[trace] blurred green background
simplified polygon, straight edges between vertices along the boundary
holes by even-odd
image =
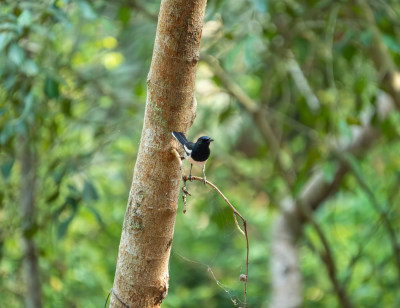
[[[319,167],[329,181],[338,163],[331,151],[334,140],[352,141],[352,129],[360,127],[367,117],[381,133],[379,140],[357,160],[353,160],[353,167],[373,193],[373,198],[351,173],[345,177],[337,193],[315,212],[315,219],[324,231],[335,258],[338,279],[347,291],[355,307],[400,307],[400,277],[398,241],[399,221],[400,115],[393,111],[385,120],[378,120],[377,98],[385,91],[396,101],[391,90],[400,90],[400,3],[396,0],[376,1],[208,0],[196,83],[197,117],[189,133],[190,140],[204,134],[216,139],[206,170],[208,179],[217,185],[248,221],[250,248],[248,307],[268,307],[272,296],[270,261],[271,231],[279,214],[279,202],[287,197],[296,198],[313,172]],[[141,132],[146,96],[146,78],[150,65],[160,1],[128,0],[106,1],[65,0],[31,1],[2,0],[0,7],[0,307],[24,307],[25,294],[21,237],[33,239],[38,251],[43,307],[103,307],[113,280],[120,236]],[[243,300],[243,285],[238,276],[245,271],[245,240],[236,228],[229,208],[213,190],[198,183],[187,183],[193,196],[188,198],[188,211],[184,215],[180,198],[170,265],[170,289],[162,307],[235,307]],[[320,256],[321,242],[313,226],[307,225],[299,241],[304,307],[340,307],[325,265]],[[33,158],[34,196],[35,212],[27,222],[21,213],[23,170],[20,162],[26,152]],[[281,166],[296,176],[288,189],[283,172],[278,168],[271,146],[260,132],[257,120],[258,115],[267,120],[279,142]],[[246,94],[260,113],[252,114],[225,84],[224,77]],[[222,67],[222,77],[216,73],[216,58]],[[389,223],[396,234],[391,237],[384,225]],[[377,41],[383,46],[376,55]],[[201,175],[201,170],[194,168],[194,174]]]

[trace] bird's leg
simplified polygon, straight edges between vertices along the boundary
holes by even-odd
[[[203,180],[204,184],[206,184],[206,179],[205,170],[205,166],[204,164],[202,171],[203,169],[203,177],[204,175]]]
[[[191,182],[191,172],[193,164],[191,164],[189,175],[189,178],[188,178]]]

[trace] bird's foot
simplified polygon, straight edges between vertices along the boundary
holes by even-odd
[[[206,177],[204,175],[203,180],[204,185],[206,185]]]

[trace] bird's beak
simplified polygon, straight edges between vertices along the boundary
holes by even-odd
[[[210,138],[210,142],[214,141],[215,140]]]

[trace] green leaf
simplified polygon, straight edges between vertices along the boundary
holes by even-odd
[[[118,12],[118,18],[122,23],[123,27],[126,27],[131,17],[131,9],[127,7],[123,6],[121,6]]]
[[[94,186],[91,182],[87,181],[85,181],[83,192],[83,198],[86,200],[96,200],[98,199],[98,195],[96,190]]]
[[[56,200],[60,194],[60,191],[58,186],[55,191],[46,199],[46,203],[49,204]]]
[[[361,33],[360,38],[361,43],[365,46],[368,47],[371,45],[373,36],[373,33],[371,29],[369,29]]]
[[[8,32],[1,32],[0,35],[0,50],[4,49],[11,41],[12,40],[14,35],[12,33]]]
[[[268,9],[268,0],[252,0],[253,5],[255,9],[261,13],[266,13]]]
[[[383,34],[383,41],[384,43],[389,49],[390,50],[397,53],[400,53],[400,45],[398,41],[392,36],[385,34]]]
[[[38,67],[34,61],[30,59],[26,59],[23,63],[22,67],[21,67],[23,71],[27,76],[31,77],[37,75],[39,71]]]
[[[18,22],[19,26],[24,27],[25,27],[29,26],[32,22],[32,15],[30,11],[28,10],[24,10],[18,18]]]
[[[74,218],[76,213],[74,212],[71,216],[60,223],[57,228],[57,238],[60,239],[64,237],[67,231],[70,224]]]
[[[72,113],[71,111],[72,101],[69,99],[63,99],[61,103],[61,110],[66,116],[71,117]]]
[[[336,171],[335,164],[332,162],[325,162],[322,166],[323,175],[325,180],[329,183],[333,181],[335,172]]]
[[[104,224],[104,223],[99,212],[92,206],[88,206],[89,210],[92,212],[99,224],[103,226]]]
[[[45,86],[45,93],[47,97],[52,98],[58,98],[59,96],[59,83],[54,79],[48,76],[46,77]]]
[[[10,176],[12,168],[14,164],[15,160],[13,159],[10,160],[4,163],[1,167],[1,172],[4,178],[6,179]]]
[[[221,114],[220,112],[219,119],[219,123],[223,123],[224,122],[231,117],[234,113],[234,110],[229,104],[228,108],[226,108]]]
[[[339,119],[338,125],[339,131],[342,135],[348,138],[348,140],[352,140],[353,137],[352,134],[351,130],[348,124],[345,120],[341,119]]]
[[[68,196],[65,201],[61,208],[58,212],[57,215],[59,215],[69,208],[69,209],[73,210],[72,211],[68,218],[67,218],[60,222],[58,226],[57,227],[57,238],[60,239],[65,236],[66,233],[71,222],[72,222],[76,215],[78,210],[78,206],[79,200],[72,196]]]
[[[25,236],[25,237],[30,238],[32,238],[39,230],[39,225],[36,223],[30,224],[30,222],[28,226],[26,226],[22,225],[22,229]]]
[[[12,43],[10,47],[8,52],[8,56],[10,60],[14,63],[19,66],[23,61],[25,57],[25,53],[23,49],[16,43]]]
[[[4,145],[5,144],[9,141],[14,134],[15,132],[15,127],[11,121],[7,122],[6,123],[0,132],[0,144]]]
[[[93,20],[97,18],[97,14],[96,13],[88,2],[84,1],[79,1],[78,6],[79,4],[80,10],[84,18],[89,20]]]

